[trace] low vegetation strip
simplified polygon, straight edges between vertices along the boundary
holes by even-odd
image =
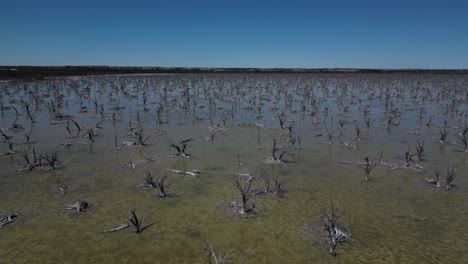
[[[39,80],[57,77],[74,76],[87,76],[106,75],[129,74],[147,74],[170,73],[428,73],[451,74],[468,74],[468,69],[363,69],[341,68],[317,68],[313,69],[297,68],[211,68],[189,67],[123,67],[101,66],[0,66],[0,80]]]

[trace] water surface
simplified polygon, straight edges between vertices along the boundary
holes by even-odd
[[[468,78],[464,75],[398,74],[183,74],[175,75],[86,77],[22,83],[0,83],[3,110],[0,121],[6,135],[11,136],[16,154],[0,156],[0,216],[17,210],[21,215],[18,220],[0,229],[0,263],[207,263],[206,243],[223,252],[233,249],[231,263],[240,263],[243,257],[250,263],[468,263],[468,230],[467,153],[453,151],[461,147],[457,134],[466,123]],[[275,174],[287,180],[285,196],[259,195],[252,199],[262,216],[242,217],[228,213],[227,202],[241,199],[231,175],[238,171],[237,156],[244,163],[242,170],[257,175],[260,167],[267,174]],[[402,163],[407,150],[414,154],[418,141],[425,144],[424,172],[406,168],[391,171],[380,165],[370,173],[374,181],[364,182],[364,170],[356,166],[340,164],[339,161],[356,161],[367,156]],[[329,211],[331,201],[341,213],[338,223],[352,233],[353,241],[338,245],[338,257],[329,256],[326,243],[315,229],[304,229],[304,225],[316,227],[323,212]],[[20,154],[24,149],[30,154],[33,146],[38,153],[58,152],[60,168],[46,171],[16,171],[26,163]],[[141,234],[135,234],[131,228],[114,233],[101,232],[127,220],[133,207],[140,215],[146,212],[145,223],[157,222]],[[148,172],[168,175],[172,197],[158,198],[156,189],[137,188]],[[148,139],[147,146],[115,150],[114,140],[116,136],[120,148],[123,141],[133,141],[138,118]],[[286,152],[285,158],[294,162],[294,166],[264,164],[264,159],[270,156],[274,137]],[[169,144],[185,138],[194,138],[187,148],[193,159],[169,157],[176,152]],[[289,129],[280,129],[279,116],[283,113],[294,134],[302,136],[301,150],[293,150],[287,136]],[[67,120],[55,122],[50,111],[54,103],[58,112],[69,115],[83,128],[79,132],[71,122],[72,140],[66,130]],[[447,164],[457,169],[456,188],[448,192],[443,189]],[[79,200],[89,201],[91,210],[78,214],[64,210],[64,206]],[[437,188],[425,182],[436,168],[441,168],[442,188]],[[168,173],[167,169],[198,169],[205,172],[198,177]],[[402,113],[398,125],[386,126],[387,118],[396,109]],[[436,139],[447,120],[448,144],[441,144]],[[226,130],[214,132],[214,140],[209,142],[211,122]],[[98,134],[92,143],[86,135],[86,128],[93,128]],[[36,119],[32,124],[24,108],[27,102]],[[370,132],[366,132],[364,120],[367,116],[374,120]],[[70,190],[64,197],[57,188],[65,183]],[[135,170],[121,165],[131,160],[137,164]],[[340,146],[339,141],[349,141],[356,149]],[[8,152],[8,143],[0,143],[0,153]],[[356,126],[361,129],[362,140],[356,140]],[[328,142],[327,133],[333,133],[332,145],[320,143]],[[24,130],[10,129],[14,123],[23,125]],[[31,133],[31,144],[26,144],[25,133]],[[260,177],[254,185],[260,189],[263,183]],[[141,162],[147,156],[156,160],[148,163]],[[339,119],[345,123],[344,130],[339,130]],[[245,123],[256,123],[262,127],[244,126]],[[64,147],[69,141],[79,143]]]

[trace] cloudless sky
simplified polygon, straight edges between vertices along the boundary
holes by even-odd
[[[257,1],[231,0],[203,1],[156,1],[130,0],[126,1],[54,0],[0,0],[0,65],[89,65],[144,66],[216,67],[347,68],[397,68],[468,69],[468,0],[388,1],[371,0],[319,1]]]

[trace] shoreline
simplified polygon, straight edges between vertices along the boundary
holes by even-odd
[[[83,78],[104,77],[113,77],[134,76],[155,76],[174,75],[178,73],[132,73],[124,74],[126,73],[118,74],[120,73],[116,74],[107,74],[87,75],[78,75],[62,76],[58,76],[54,77],[54,76],[49,77],[45,77],[44,80],[55,80],[68,79]]]
[[[133,76],[180,74],[278,74],[445,74],[449,74],[464,75],[468,74],[468,69],[375,69],[331,68],[317,68],[313,69],[293,68],[218,68],[156,67],[119,67],[97,66],[55,66],[51,67],[47,66],[0,66],[0,81],[29,80],[46,80],[69,77],[106,76]]]

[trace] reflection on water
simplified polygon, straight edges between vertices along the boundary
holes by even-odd
[[[208,254],[204,249],[207,242],[216,252],[234,250],[230,259],[239,264],[244,256],[248,263],[309,263],[313,262],[416,263],[468,263],[467,231],[468,207],[467,154],[453,150],[463,149],[460,133],[466,123],[468,108],[467,95],[468,77],[461,75],[367,74],[251,74],[194,74],[79,78],[23,83],[1,83],[1,125],[3,133],[0,153],[8,153],[10,141],[15,154],[0,156],[0,215],[18,211],[21,217],[0,229],[0,262],[31,263],[207,263]],[[232,174],[238,172],[238,158],[243,162],[242,171],[246,173],[276,175],[286,180],[284,197],[269,195],[253,196],[252,201],[263,215],[247,218],[230,214],[226,204],[241,198],[233,183]],[[353,234],[353,242],[338,245],[336,260],[329,255],[326,243],[318,232],[304,229],[304,225],[318,227],[321,214],[329,209],[332,201],[342,214],[338,222]],[[32,147],[38,156],[57,152],[58,162],[57,170],[35,169],[17,172],[27,164],[21,153],[32,155]],[[133,208],[141,215],[146,214],[145,223],[157,222],[138,236],[131,227],[114,233],[101,233],[127,221]],[[136,187],[143,183],[147,172],[168,176],[170,196],[161,200],[156,189]],[[371,182],[364,182],[364,168],[339,162],[361,162],[363,157],[379,160],[382,154],[385,161],[400,166],[395,171],[381,163],[371,173]],[[424,170],[404,166],[406,151],[415,155],[418,142],[424,142],[424,160],[415,162]],[[278,141],[278,155],[284,151],[283,159],[293,162],[293,166],[264,164],[265,159],[272,155],[273,139]],[[169,145],[185,138],[194,138],[185,148],[194,158],[170,157],[178,152]],[[457,170],[454,190],[445,192],[445,172],[448,164]],[[77,214],[63,208],[81,199],[90,203],[90,210]],[[436,167],[441,169],[441,189],[426,182]],[[204,172],[198,177],[173,173],[166,169],[187,171],[193,168]],[[139,127],[143,128],[143,138],[149,137],[144,146],[138,146]],[[447,143],[439,144],[442,130],[447,132]],[[254,188],[263,188],[263,180],[259,175]],[[294,150],[291,135],[300,137]],[[360,140],[356,139],[356,126],[360,129]],[[280,130],[280,118],[285,123]],[[58,189],[67,186],[66,193]],[[370,117],[369,127],[364,123]]]

